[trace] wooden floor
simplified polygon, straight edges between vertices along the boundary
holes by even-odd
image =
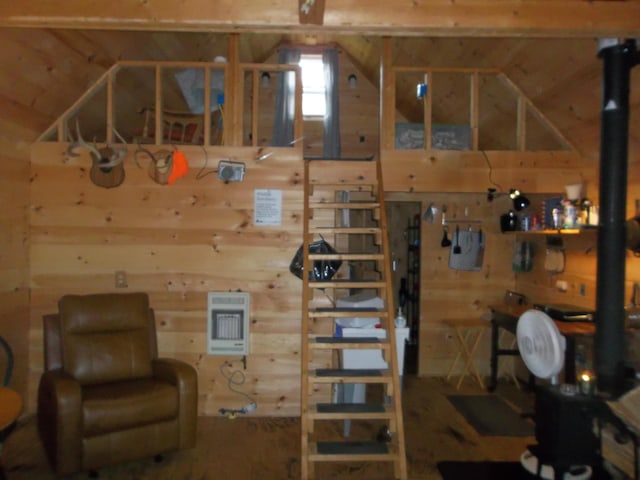
[[[197,447],[192,450],[170,454],[159,464],[150,459],[104,469],[99,472],[101,479],[172,480],[245,480],[272,480],[298,479],[300,474],[299,442],[300,426],[298,418],[262,418],[255,416],[247,416],[233,420],[222,417],[200,417]],[[444,379],[404,376],[403,398],[409,479],[440,479],[436,465],[442,460],[491,460],[516,461],[527,446],[533,442],[533,437],[482,437],[457,412],[445,397],[449,394],[474,394],[485,393],[467,379],[458,391]],[[16,428],[5,444],[2,454],[2,461],[8,480],[35,480],[55,478],[48,465],[37,436],[35,416],[26,416],[20,420]],[[362,466],[340,465],[336,468],[318,471],[318,478],[338,478],[359,479],[392,478],[390,474],[378,465],[370,463]],[[500,383],[495,393],[501,396],[523,411],[531,411],[533,395],[517,390],[512,383]],[[73,480],[87,478],[86,474],[71,476]]]

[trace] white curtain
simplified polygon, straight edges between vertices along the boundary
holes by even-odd
[[[290,146],[294,144],[293,132],[295,112],[295,76],[294,72],[282,72],[277,75],[275,115],[273,133],[273,146]],[[280,47],[278,54],[278,60],[280,64],[298,64],[300,59],[300,50],[296,48],[284,47]]]
[[[341,155],[340,135],[339,83],[338,51],[335,49],[328,49],[323,52],[323,58],[325,82],[326,112],[324,119],[323,154],[324,158],[331,159],[339,159]]]

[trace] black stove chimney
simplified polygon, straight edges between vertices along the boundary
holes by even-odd
[[[600,175],[600,206],[597,266],[596,327],[594,355],[598,390],[605,395],[616,397],[624,391],[624,320],[624,293],[626,246],[626,210],[628,155],[630,69],[640,61],[634,40],[605,39],[600,41],[598,55],[603,61],[603,90],[601,120]]]

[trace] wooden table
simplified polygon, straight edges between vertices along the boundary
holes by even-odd
[[[504,329],[515,334],[518,318],[526,311],[533,308],[527,305],[515,305],[499,304],[489,306],[492,312],[491,319],[491,357],[490,361],[491,375],[488,390],[493,392],[497,385],[498,357],[502,355],[519,355],[518,349],[500,349],[499,344],[499,330]],[[564,364],[565,378],[565,383],[575,383],[575,343],[576,337],[585,336],[593,336],[595,332],[595,322],[570,322],[553,320],[555,324],[566,339],[565,360]]]
[[[22,397],[16,392],[8,388],[0,387],[0,445],[4,437],[6,430],[11,427],[18,417],[22,410]],[[4,479],[5,475],[0,462],[0,479]]]

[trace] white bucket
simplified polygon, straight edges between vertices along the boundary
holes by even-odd
[[[573,184],[569,185],[565,185],[566,195],[569,200],[576,200],[580,199],[582,187],[582,184]]]

